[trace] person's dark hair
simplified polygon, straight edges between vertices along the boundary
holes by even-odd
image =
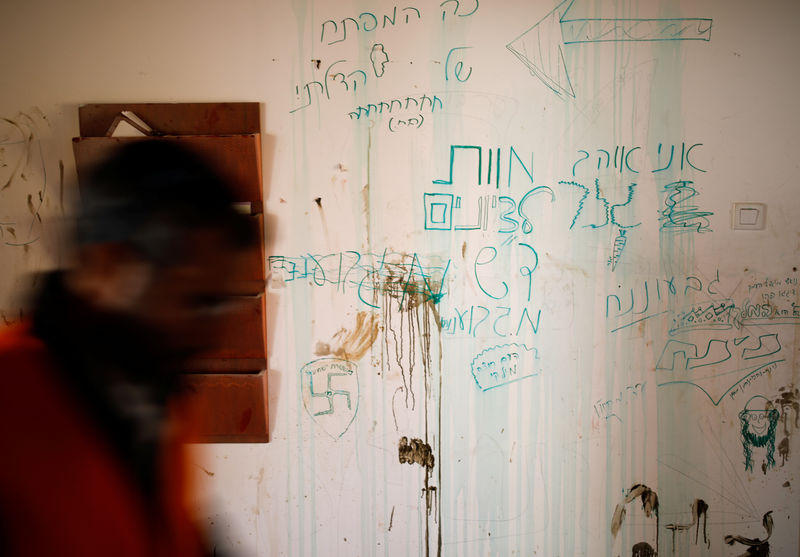
[[[161,139],[136,141],[122,144],[104,162],[100,163],[80,185],[80,205],[77,222],[77,240],[79,245],[110,242],[127,244],[156,265],[168,265],[181,261],[180,251],[187,232],[204,228],[221,230],[229,241],[232,248],[243,248],[255,241],[253,229],[248,218],[236,211],[233,205],[235,200],[228,185],[215,169],[192,151],[176,142]]]

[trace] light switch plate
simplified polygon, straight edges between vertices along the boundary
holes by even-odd
[[[762,203],[756,203],[734,202],[732,209],[732,228],[735,230],[762,230],[765,228],[766,216],[766,204]]]

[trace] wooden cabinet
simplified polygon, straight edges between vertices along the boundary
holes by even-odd
[[[136,104],[87,104],[79,108],[80,137],[72,139],[79,180],[94,165],[105,158],[116,146],[129,141],[141,141],[143,137],[113,137],[111,132],[124,110],[133,113],[153,130],[159,140],[179,142],[204,156],[232,185],[239,208],[249,215],[259,241],[243,257],[243,264],[238,267],[231,293],[234,309],[226,314],[219,341],[214,349],[198,355],[188,366],[183,375],[186,393],[196,402],[201,440],[207,442],[267,442],[269,429],[268,416],[266,334],[264,231],[262,183],[261,115],[259,103],[140,103]]]

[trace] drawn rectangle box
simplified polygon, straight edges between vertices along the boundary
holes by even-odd
[[[182,378],[190,394],[199,405],[199,432],[204,442],[264,442],[268,440],[266,354],[264,218],[262,187],[261,109],[259,103],[118,103],[114,104],[89,104],[79,107],[80,136],[72,140],[79,180],[121,144],[145,139],[177,142],[196,152],[214,167],[231,185],[236,201],[236,209],[250,216],[258,244],[243,254],[229,289],[221,294],[232,296],[238,308],[224,318],[217,349],[201,354],[189,363]],[[111,137],[122,111],[132,113],[154,132],[152,136]]]
[[[184,376],[184,391],[194,407],[208,409],[197,416],[195,425],[200,433],[198,441],[205,443],[236,442],[267,442],[269,438],[268,393],[266,370],[255,373],[241,374],[197,374]]]

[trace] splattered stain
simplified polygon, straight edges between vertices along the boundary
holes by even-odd
[[[322,207],[322,202],[321,197],[318,197],[314,199],[314,201],[321,210]]]
[[[613,537],[616,537],[624,521],[626,514],[625,506],[634,500],[638,497],[641,501],[643,511],[648,518],[655,515],[656,521],[656,546],[655,550],[648,544],[644,544],[651,549],[652,553],[647,553],[644,546],[640,546],[640,551],[646,551],[638,554],[643,555],[656,555],[658,551],[659,510],[658,497],[655,491],[642,484],[635,484],[630,489],[622,504],[617,504],[611,522],[611,532]],[[634,546],[634,555],[636,550],[638,544]]]
[[[768,541],[771,536],[773,529],[772,511],[769,511],[763,515],[762,524],[768,535],[763,540],[759,538],[750,538],[738,535],[726,535],[724,539],[725,543],[729,545],[733,545],[737,543],[748,546],[748,550],[740,557],[768,557],[770,554]]]
[[[418,464],[428,469],[432,469],[435,464],[435,459],[431,446],[420,439],[413,438],[411,439],[405,436],[400,438],[398,445],[398,455],[400,463]]]
[[[378,315],[366,311],[357,313],[355,327],[350,331],[343,327],[334,335],[331,343],[318,342],[315,347],[315,354],[319,356],[333,355],[340,358],[351,361],[358,361],[367,353],[378,338],[379,328]]]
[[[656,553],[650,544],[646,542],[640,542],[635,544],[632,548],[632,557],[655,557]]]
[[[203,467],[204,466],[197,465],[202,471],[210,477],[212,477],[216,474],[212,472]]]
[[[442,365],[441,341],[439,315],[436,306],[439,298],[432,293],[428,284],[420,284],[408,277],[394,276],[390,274],[372,288],[374,306],[382,309],[382,327],[381,368],[384,372],[382,377],[391,377],[392,368],[398,371],[403,385],[396,388],[392,397],[392,413],[397,431],[397,411],[405,407],[404,412],[417,412],[417,396],[414,389],[416,364],[421,365],[421,377],[416,379],[417,384],[422,383],[425,392],[421,395],[424,428],[418,438],[401,437],[398,447],[398,456],[401,463],[418,464],[426,471],[422,490],[425,500],[425,548],[424,555],[429,556],[435,549],[437,556],[442,554],[442,530],[440,525],[431,537],[431,529],[441,524],[441,512],[438,488],[442,482],[441,444],[437,444],[435,450],[429,438],[441,439]],[[435,367],[432,346],[433,341],[438,341],[437,360]],[[382,299],[377,298],[380,292]]]

